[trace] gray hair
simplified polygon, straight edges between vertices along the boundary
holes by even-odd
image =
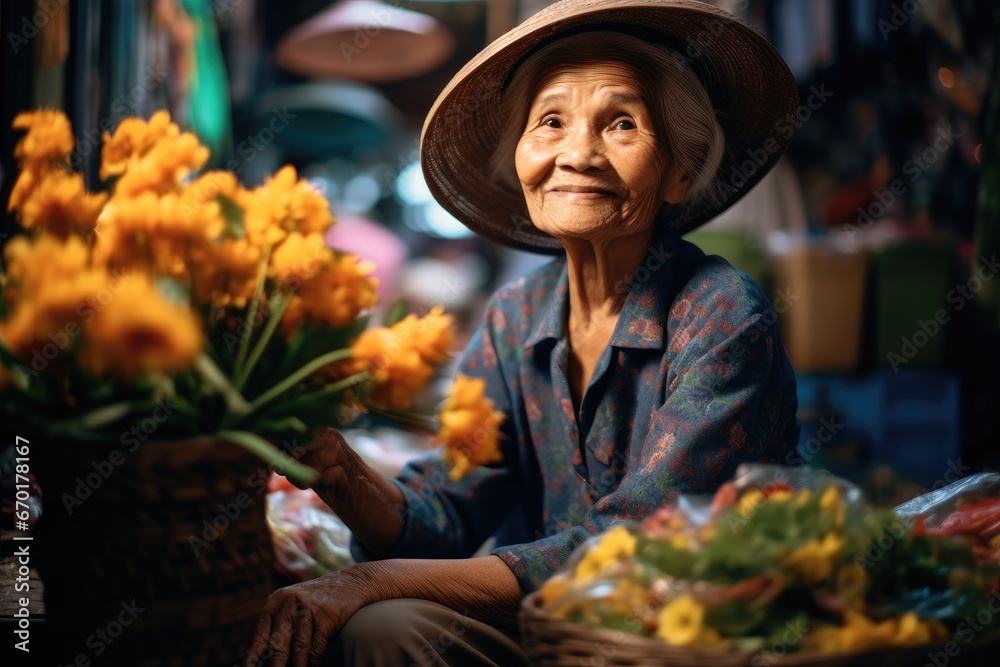
[[[655,134],[663,149],[690,180],[691,185],[681,207],[704,201],[717,204],[718,195],[712,185],[725,151],[725,137],[705,88],[682,56],[667,47],[651,43],[624,33],[608,31],[592,31],[566,37],[542,48],[525,59],[516,69],[501,97],[499,110],[502,118],[510,119],[501,136],[490,162],[494,177],[516,190],[522,188],[514,167],[516,148],[524,130],[533,95],[546,76],[561,68],[612,61],[627,66],[636,76],[641,92],[653,118]]]

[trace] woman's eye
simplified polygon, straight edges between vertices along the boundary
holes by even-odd
[[[629,119],[618,119],[614,125],[615,129],[622,130],[631,130],[636,128],[635,124]]]
[[[551,117],[543,120],[543,125],[552,128],[561,128],[561,123],[557,118]]]

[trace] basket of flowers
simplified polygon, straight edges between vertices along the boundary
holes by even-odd
[[[857,488],[830,475],[759,465],[745,466],[710,499],[681,497],[679,502],[659,510],[640,525],[618,525],[584,543],[562,569],[524,600],[520,615],[526,650],[533,665],[664,665],[924,665],[940,659],[951,665],[994,664],[990,651],[1000,631],[999,563],[981,558],[968,542],[927,529],[920,519],[866,506]]]
[[[75,137],[63,112],[42,110],[17,115],[13,127],[25,132],[15,150],[20,169],[8,204],[26,232],[6,242],[0,288],[0,422],[5,445],[16,443],[18,478],[36,476],[44,496],[33,561],[44,579],[47,628],[64,655],[52,656],[52,664],[74,661],[93,633],[127,617],[128,630],[107,649],[114,664],[234,664],[242,661],[260,608],[271,590],[272,551],[263,509],[267,478],[275,469],[304,488],[318,473],[296,461],[317,427],[336,426],[348,410],[405,411],[447,358],[452,342],[451,321],[441,308],[367,328],[377,288],[370,263],[327,246],[323,236],[335,220],[325,199],[287,165],[254,190],[243,187],[229,171],[203,171],[209,151],[161,111],[148,120],[127,118],[103,138],[100,173],[106,189],[92,193],[69,165]],[[454,424],[455,407],[482,402],[482,387],[465,381],[449,401],[442,439],[456,464],[492,453]]]

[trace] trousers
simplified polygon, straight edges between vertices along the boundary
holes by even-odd
[[[526,657],[517,640],[516,628],[499,628],[475,619],[466,614],[430,601],[415,599],[394,599],[367,605],[353,615],[330,644],[321,663],[324,667],[476,667],[484,666],[519,667],[527,665]]]

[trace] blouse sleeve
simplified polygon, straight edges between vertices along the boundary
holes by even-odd
[[[404,528],[401,538],[387,558],[459,558],[471,556],[499,527],[507,517],[511,504],[504,501],[515,494],[518,458],[510,392],[503,370],[498,363],[494,345],[495,327],[494,309],[492,300],[485,320],[470,340],[457,371],[468,376],[485,379],[486,395],[505,416],[501,429],[502,462],[486,466],[475,466],[458,482],[448,479],[448,467],[439,449],[408,463],[393,482],[402,490],[406,504],[403,513]],[[352,539],[351,550],[356,562],[362,562],[369,559],[362,546]]]
[[[640,521],[679,493],[710,493],[733,474],[741,462],[762,460],[776,432],[788,421],[788,386],[791,369],[782,350],[770,305],[753,283],[738,286],[748,298],[731,299],[721,291],[698,295],[684,318],[672,323],[667,353],[675,352],[666,402],[656,411],[640,452],[629,452],[629,468],[616,489],[595,502],[580,525],[527,544],[498,548],[492,551],[510,567],[526,592],[538,588],[569,556],[578,545],[592,535],[625,521]],[[719,298],[728,299],[721,308]],[[790,417],[794,425],[794,404]],[[792,437],[783,431],[781,438]]]

